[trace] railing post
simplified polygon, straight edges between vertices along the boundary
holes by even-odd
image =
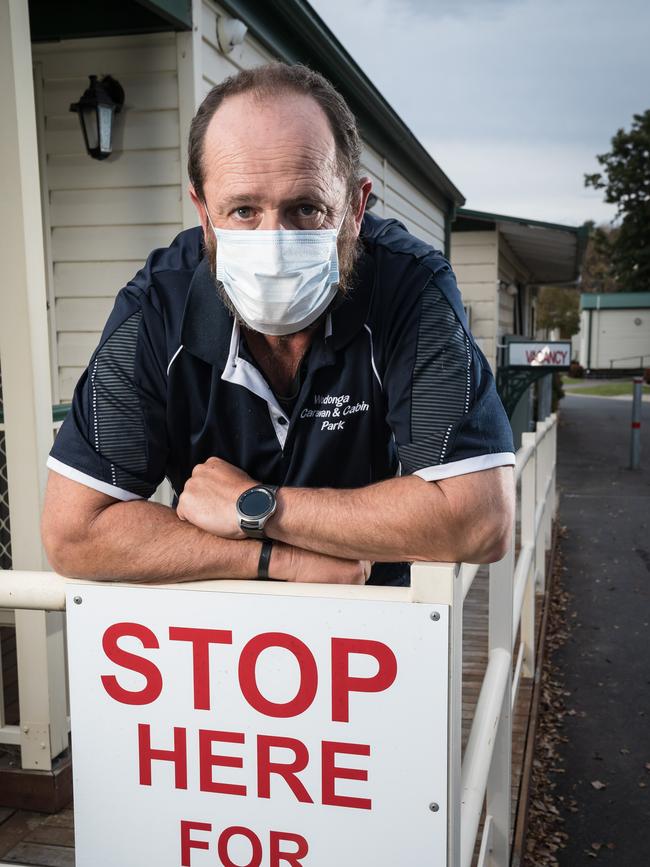
[[[641,376],[633,378],[633,393],[632,410],[631,433],[630,456],[630,469],[639,469],[640,465],[641,443],[641,414],[642,400],[643,378]]]
[[[504,693],[499,721],[495,735],[495,744],[487,783],[486,798],[486,815],[492,817],[491,835],[492,839],[489,862],[492,867],[506,867],[509,863],[511,806],[511,772],[512,726],[511,704],[512,698],[512,674],[508,678],[508,685]],[[510,546],[506,556],[500,561],[489,566],[489,656],[496,652],[503,652],[512,655],[513,611],[515,552],[514,529]]]
[[[536,459],[535,464],[536,468],[535,527],[535,566],[536,588],[538,592],[543,593],[545,589],[545,528],[544,524],[545,518],[545,489],[546,471],[544,447],[544,434],[545,424],[538,421],[536,425]]]
[[[448,837],[447,867],[456,867],[460,862],[461,771],[462,703],[462,649],[463,593],[459,564],[414,563],[411,568],[411,601],[416,602],[425,602],[450,606],[449,619],[449,668],[448,705],[448,791],[447,795]]]
[[[536,557],[535,550],[536,466],[535,433],[523,433],[522,438],[522,448],[532,448],[532,453],[521,475],[520,507],[521,515],[521,550],[529,546],[532,551],[523,599],[520,623],[520,640],[523,646],[522,676],[533,677],[535,668],[535,571]]]

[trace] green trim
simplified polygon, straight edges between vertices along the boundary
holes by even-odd
[[[650,308],[650,292],[613,292],[611,293],[582,293],[580,299],[580,306],[582,310],[603,309],[645,309]]]
[[[460,207],[457,211],[457,217],[469,218],[478,220],[482,222],[507,222],[526,226],[537,227],[572,233],[578,236],[583,235],[588,236],[589,230],[589,226],[573,226],[511,216],[479,211]]]
[[[174,26],[174,29],[179,29],[183,30],[192,28],[192,19],[191,0],[135,0],[138,4],[153,12]]]
[[[556,368],[552,371],[542,367],[532,368],[508,367],[498,367],[497,372],[497,390],[509,419],[511,419],[522,396],[533,383],[547,376],[552,376],[555,371],[568,368]]]
[[[118,3],[94,3],[87,0],[68,0],[58,3],[47,0],[29,0],[30,35],[33,43],[66,39],[117,36],[192,29],[190,0],[122,0]],[[87,72],[91,75],[95,70],[89,68]]]
[[[60,404],[52,407],[52,412],[53,422],[57,423],[63,421],[67,415],[71,407],[71,404]]]
[[[420,190],[446,213],[450,204],[463,204],[465,200],[462,194],[440,168],[312,8],[303,0],[276,0],[272,3],[262,3],[257,0],[224,0],[220,3],[231,15],[242,20],[253,34],[273,55],[289,63],[302,62],[324,74],[344,96],[357,118],[364,140],[383,155]]]
[[[71,404],[60,404],[52,406],[52,419],[53,423],[63,422],[71,407]],[[4,413],[2,408],[0,408],[0,424],[4,424]]]

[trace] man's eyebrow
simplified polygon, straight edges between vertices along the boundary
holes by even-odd
[[[253,194],[247,194],[235,195],[237,194],[228,196],[219,203],[221,209],[224,210],[237,206],[245,206],[258,204],[261,197]],[[324,200],[323,195],[314,190],[306,190],[281,201],[282,206],[299,204],[306,201],[316,201],[320,203],[327,204]]]

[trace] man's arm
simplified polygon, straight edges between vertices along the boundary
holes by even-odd
[[[319,552],[384,561],[417,560],[482,563],[494,562],[504,556],[509,546],[515,503],[512,467],[499,467],[434,482],[411,476],[396,478],[354,490],[281,488],[278,493],[278,509],[267,525],[267,534],[272,538]]]
[[[222,578],[249,578],[256,577],[261,545],[257,540],[235,540],[219,538],[187,522],[180,521],[173,509],[143,500],[123,502],[50,471],[47,488],[42,523],[43,542],[51,565],[57,572],[71,577],[142,582],[170,582]],[[277,579],[340,583],[363,583],[368,573],[368,564],[301,551],[289,545],[276,542],[271,555],[270,576]]]
[[[265,526],[268,537],[305,549],[346,558],[386,561],[421,560],[483,563],[501,559],[509,547],[515,502],[513,467],[505,466],[429,482],[413,475],[386,480],[366,487],[346,490],[281,487],[278,492],[278,510]],[[179,501],[179,515],[190,522],[222,538],[241,538],[235,508],[237,497],[254,482],[240,470],[219,459],[211,458],[204,464],[197,466]]]

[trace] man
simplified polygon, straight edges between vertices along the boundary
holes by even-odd
[[[487,362],[468,331],[453,273],[445,259],[396,223],[364,214],[371,184],[359,171],[360,143],[353,116],[338,93],[321,76],[305,68],[274,64],[227,79],[207,96],[193,121],[189,146],[190,193],[202,226],[180,234],[168,249],[154,251],[143,269],[119,294],[99,346],[77,388],[72,408],[53,445],[42,535],[52,567],[66,575],[144,581],[260,576],[286,580],[364,583],[374,562],[370,582],[406,584],[412,560],[489,562],[502,558],[509,543],[514,501],[512,438]],[[179,498],[176,511],[146,501],[166,475]]]

